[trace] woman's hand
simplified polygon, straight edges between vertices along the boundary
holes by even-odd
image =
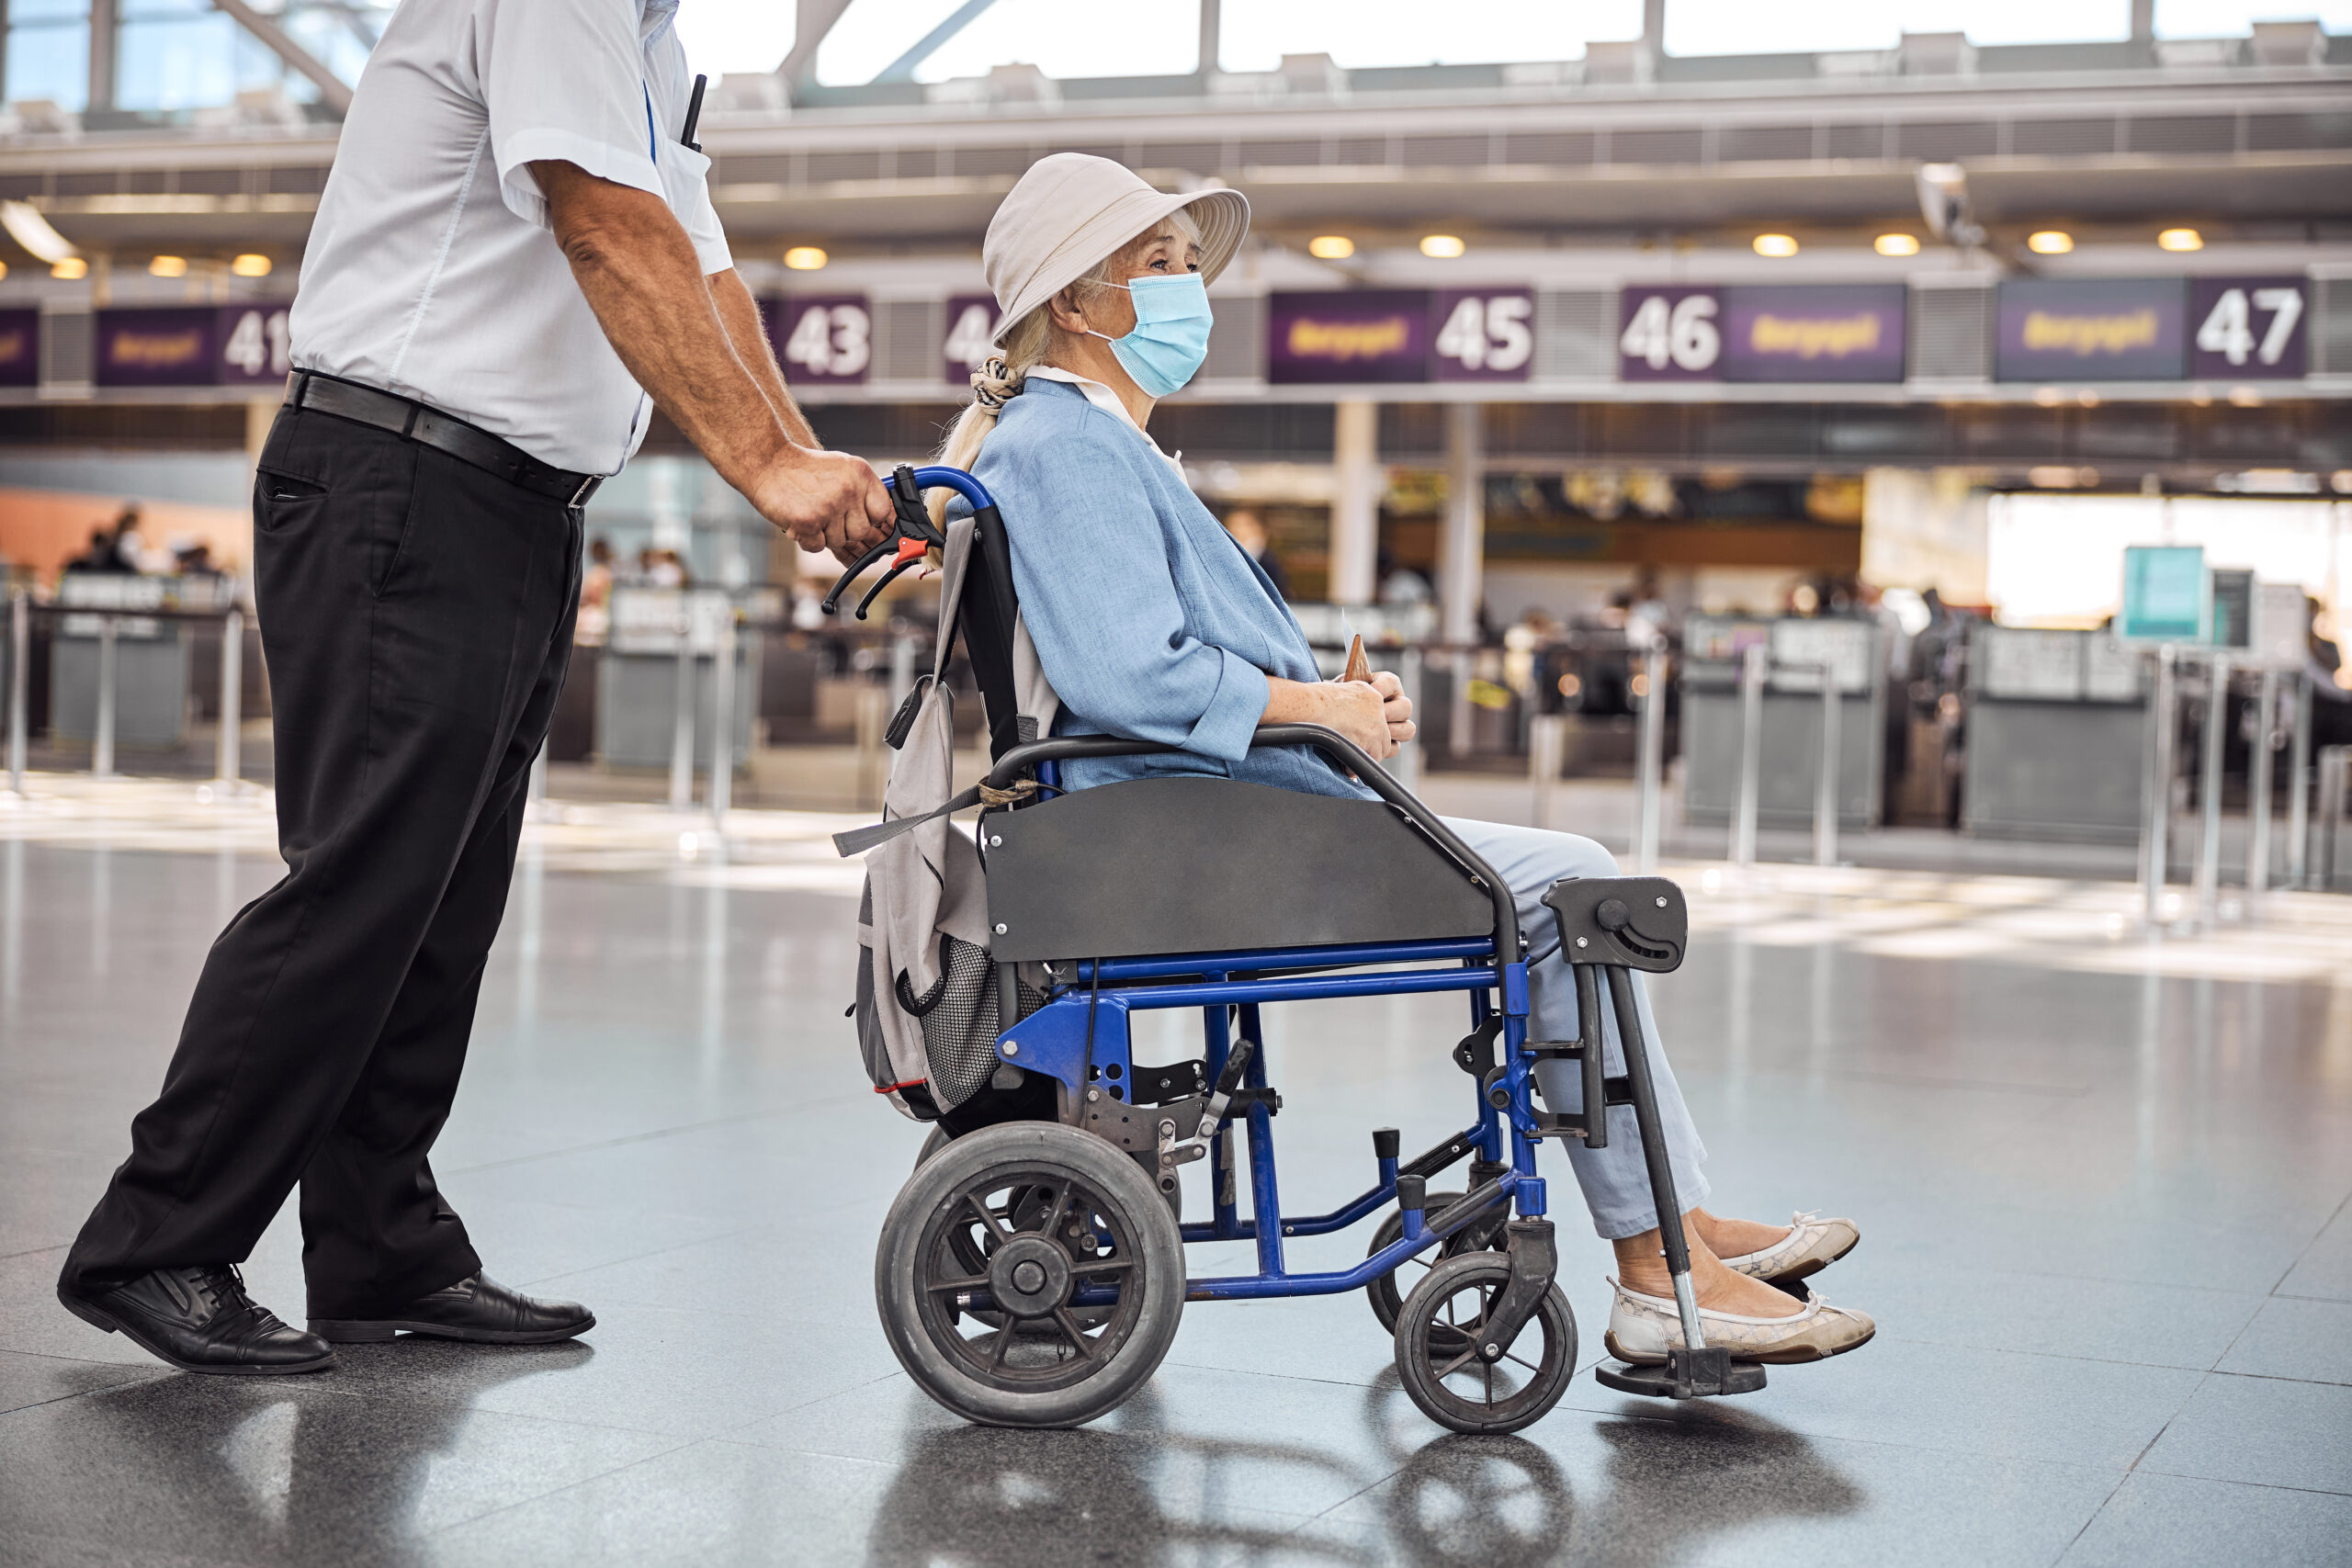
[[[1300,682],[1269,676],[1269,701],[1261,720],[1262,724],[1302,723],[1320,725],[1331,728],[1376,759],[1385,760],[1397,750],[1398,738],[1391,722],[1393,707],[1410,711],[1393,675],[1376,677],[1373,683],[1340,682]],[[1384,679],[1399,694],[1392,699],[1379,685]],[[1409,738],[1412,727],[1407,719],[1404,737]]]
[[[1404,694],[1399,677],[1390,671],[1378,671],[1372,677],[1371,686],[1384,697],[1384,716],[1390,742],[1389,754],[1393,754],[1403,744],[1413,739],[1417,733],[1417,725],[1412,718],[1413,704]]]

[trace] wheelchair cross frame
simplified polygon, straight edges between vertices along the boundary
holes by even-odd
[[[1186,1143],[1210,1156],[1216,1218],[1180,1226],[1183,1242],[1254,1240],[1259,1268],[1254,1274],[1187,1279],[1187,1301],[1247,1300],[1342,1293],[1363,1288],[1510,1204],[1518,1215],[1506,1225],[1512,1280],[1487,1326],[1507,1351],[1555,1274],[1556,1250],[1534,1148],[1544,1136],[1578,1137],[1605,1147],[1609,1105],[1633,1106],[1684,1337],[1662,1368],[1602,1365],[1595,1376],[1623,1392],[1680,1399],[1751,1392],[1765,1385],[1764,1369],[1705,1344],[1690,1281],[1689,1253],[1628,970],[1679,965],[1680,942],[1663,961],[1630,937],[1623,903],[1568,945],[1570,899],[1558,903],[1565,953],[1576,976],[1580,1039],[1570,1043],[1529,1040],[1529,972],[1511,889],[1427,808],[1352,743],[1320,726],[1262,726],[1252,745],[1314,745],[1416,822],[1491,896],[1498,917],[1494,937],[1103,959],[1080,962],[1073,980],[999,1036],[1000,1061],[1055,1078],[1080,1108],[1135,1082],[1127,1018],[1132,1011],[1201,1007],[1205,1030],[1205,1080],[1219,1083],[1234,1049],[1233,1016],[1249,1045],[1241,1088],[1267,1089],[1260,1007],[1266,1002],[1468,991],[1475,1042],[1496,1020],[1493,996],[1499,994],[1500,1064],[1478,1077],[1478,1121],[1406,1164],[1388,1131],[1374,1133],[1379,1183],[1329,1214],[1292,1217],[1282,1214],[1267,1097],[1248,1095],[1239,1117],[1203,1113]],[[1401,1235],[1350,1269],[1294,1274],[1285,1267],[1284,1238],[1337,1233],[1370,1216],[1394,1199],[1401,1211]],[[1101,736],[1031,741],[998,759],[989,782],[1001,789],[1032,770],[1041,784],[1057,789],[1059,760],[1166,751],[1162,746]],[[1575,1117],[1537,1111],[1533,1100],[1535,1063],[1548,1056],[1580,1060],[1584,1107]],[[1424,1211],[1426,1179],[1475,1152],[1493,1174],[1430,1224]],[[1227,1130],[1237,1119],[1248,1131],[1252,1218],[1240,1219]],[[1606,1078],[1600,998],[1603,976],[1624,1049],[1624,1077]],[[1611,879],[1579,890],[1671,888],[1645,879]],[[1163,1162],[1175,1145],[1174,1118],[1155,1112]],[[1330,972],[1371,964],[1422,964],[1365,975]],[[1115,1294],[1099,1286],[1073,1298],[1081,1306]],[[1003,976],[999,995],[1018,995]]]

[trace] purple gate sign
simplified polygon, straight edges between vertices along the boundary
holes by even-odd
[[[1722,290],[1720,375],[1727,382],[1901,382],[1905,372],[1905,287],[1895,285],[1739,286]]]
[[[0,387],[34,387],[39,383],[40,314],[38,310],[12,310],[0,312]]]
[[[1997,286],[1996,378],[2006,381],[2177,380],[2186,370],[2186,288],[2183,279],[2009,279]]]
[[[1421,382],[1429,378],[1431,343],[1430,293],[1420,290],[1273,294],[1268,303],[1267,378],[1272,384],[1377,384]]]

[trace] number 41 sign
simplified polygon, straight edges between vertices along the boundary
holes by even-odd
[[[2189,319],[2193,329],[2192,377],[2199,379],[2300,378],[2306,374],[2305,321],[2309,280],[2297,276],[2192,278]]]

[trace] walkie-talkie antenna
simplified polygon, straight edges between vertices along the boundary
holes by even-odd
[[[707,75],[698,73],[695,79],[680,140],[687,149],[697,152],[702,151],[695,139],[707,84]]]

